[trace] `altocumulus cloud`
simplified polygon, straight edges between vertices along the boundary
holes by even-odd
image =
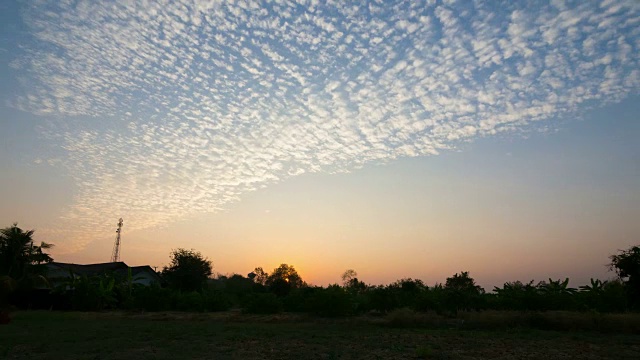
[[[95,233],[114,230],[102,224],[125,215],[130,230],[152,227],[180,217],[220,209],[245,193],[302,173],[348,171],[366,163],[388,161],[397,157],[435,154],[462,141],[503,132],[511,133],[542,126],[588,102],[600,105],[618,101],[640,90],[640,2],[634,1],[399,1],[278,1],[266,3],[254,1],[60,1],[37,0],[25,2],[24,18],[34,39],[12,65],[26,85],[11,101],[13,106],[52,119],[45,133],[66,151],[63,160],[79,189],[64,218],[75,221],[73,239],[63,245],[69,252],[83,247]]]

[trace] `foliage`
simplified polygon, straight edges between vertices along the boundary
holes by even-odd
[[[253,280],[256,283],[262,285],[266,285],[267,280],[269,276],[269,274],[264,271],[262,267],[256,267],[253,272],[249,274],[249,278]]]
[[[43,242],[39,245],[35,245],[33,238],[34,230],[25,231],[19,228],[15,222],[12,226],[0,230],[0,276],[7,276],[15,280],[17,287],[24,287],[33,284],[34,280],[41,279],[45,271],[44,264],[54,260],[44,250],[50,249],[53,245]]]
[[[212,275],[212,268],[211,261],[201,255],[203,254],[192,249],[190,250],[180,248],[171,252],[171,265],[163,267],[162,276],[172,288],[185,292],[198,291],[202,290],[207,280]]]
[[[172,294],[174,292],[170,289],[161,287],[157,284],[153,284],[150,286],[146,286],[135,289],[133,297],[134,301],[134,308],[141,310],[154,312],[155,311],[164,311],[172,309]]]
[[[39,245],[34,245],[33,236],[34,230],[25,231],[19,228],[15,222],[12,226],[0,230],[0,274],[9,276],[15,279],[21,279],[29,273],[29,267],[51,262],[52,258],[43,251],[53,246],[44,242]]]
[[[294,267],[287,264],[282,264],[272,272],[267,278],[265,284],[273,293],[279,296],[285,296],[293,289],[297,289],[302,287],[305,285],[302,279],[297,272]]]
[[[324,317],[334,317],[352,315],[356,311],[352,297],[345,290],[345,289],[337,285],[331,285],[325,289],[321,288],[313,293],[308,300],[306,307],[309,312]]]
[[[72,309],[86,311],[97,311],[116,307],[116,299],[114,290],[115,286],[115,278],[110,274],[89,277],[85,275],[81,276],[76,276],[71,272],[69,279],[61,283],[56,290],[58,292],[68,297],[70,301]]]
[[[44,265],[53,260],[44,250],[50,249],[53,245],[43,242],[39,245],[35,245],[33,238],[34,230],[25,231],[19,228],[15,222],[12,226],[6,228],[0,229],[0,311],[9,305],[11,294],[18,290],[27,290],[38,284],[46,284],[47,282],[44,276],[45,270]]]
[[[626,250],[621,250],[618,254],[610,256],[611,263],[609,264],[609,268],[617,273],[619,279],[623,281],[626,287],[630,299],[634,306],[640,308],[640,246],[634,246]]]
[[[475,284],[475,280],[471,278],[468,272],[461,272],[460,274],[456,274],[452,277],[447,278],[444,288],[447,307],[448,310],[454,313],[460,310],[478,310],[483,307],[482,294],[484,294],[484,290],[479,286]]]
[[[624,312],[632,310],[629,284],[635,276],[628,259],[634,256],[632,249],[612,258],[612,268],[618,266],[619,279],[611,281],[592,279],[589,284],[576,289],[569,286],[569,279],[523,283],[519,281],[509,282],[487,294],[467,272],[456,273],[443,283],[429,287],[419,279],[403,278],[387,285],[369,286],[358,280],[356,271],[346,270],[342,277],[342,285],[331,285],[327,287],[307,286],[293,266],[282,264],[270,274],[258,267],[246,277],[236,274],[209,279],[212,263],[194,250],[177,249],[171,253],[172,263],[163,270],[166,288],[156,284],[149,286],[136,285],[130,270],[125,276],[108,273],[92,276],[78,276],[71,273],[67,281],[60,284],[49,298],[50,308],[95,311],[110,309],[131,309],[149,311],[223,311],[235,307],[249,313],[270,314],[283,311],[308,313],[324,317],[350,316],[370,312],[385,314],[398,318],[410,313],[426,318],[435,314],[449,318],[482,310],[515,311],[534,314],[551,311],[575,311],[599,313]],[[28,306],[46,303],[39,292],[11,296],[12,302]],[[8,291],[17,287],[15,278],[0,275],[0,289],[6,304]],[[543,316],[532,315],[521,322],[534,327],[545,328],[550,320]],[[30,278],[34,278],[36,264],[48,258],[36,256],[27,268],[31,273]],[[29,237],[32,233],[14,229],[14,233]],[[40,303],[32,301],[38,296]]]
[[[207,290],[202,293],[203,301],[203,307],[204,311],[212,312],[221,311],[225,311],[230,309],[232,305],[232,300],[230,296],[226,293],[222,291],[211,290]]]
[[[358,275],[356,271],[352,269],[347,269],[341,276],[342,281],[344,287],[349,287],[349,286],[355,279],[357,282],[357,277]]]
[[[204,304],[202,295],[199,292],[193,291],[184,293],[179,292],[175,293],[175,308],[180,311],[185,311],[200,312],[204,311]]]
[[[255,293],[246,299],[244,305],[244,311],[248,313],[257,314],[272,314],[281,312],[283,309],[283,305],[281,299],[274,294],[270,293]]]

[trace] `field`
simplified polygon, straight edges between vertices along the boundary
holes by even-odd
[[[0,358],[13,359],[201,359],[532,359],[640,359],[640,334],[606,334],[595,332],[546,331],[526,329],[498,330],[474,330],[462,328],[455,323],[435,328],[403,326],[392,327],[386,319],[358,318],[331,320],[292,315],[251,316],[235,312],[202,314],[184,313],[71,313],[34,311],[12,313],[12,323],[0,326]]]

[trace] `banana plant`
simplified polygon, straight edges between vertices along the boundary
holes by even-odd
[[[606,284],[609,282],[607,281],[602,281],[598,279],[595,279],[591,278],[590,281],[590,285],[588,285],[580,286],[580,291],[583,292],[598,294],[603,292]]]
[[[573,294],[577,292],[577,289],[568,287],[569,279],[570,278],[566,278],[563,282],[559,279],[555,281],[549,278],[549,282],[541,285],[541,290],[546,293],[563,294]]]

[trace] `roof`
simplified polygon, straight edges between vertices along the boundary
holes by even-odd
[[[69,270],[76,274],[81,275],[95,275],[99,274],[112,272],[127,271],[129,267],[123,262],[100,263],[96,264],[78,264],[66,263],[52,262],[47,265],[48,268],[55,267],[65,270]]]
[[[130,267],[123,262],[116,262],[92,264],[78,264],[66,263],[52,262],[47,264],[48,270],[57,270],[66,272],[70,271],[78,275],[94,276],[109,273],[127,274],[130,268],[133,277],[145,273],[149,274],[160,282],[160,278],[158,275],[151,267],[147,265]]]

